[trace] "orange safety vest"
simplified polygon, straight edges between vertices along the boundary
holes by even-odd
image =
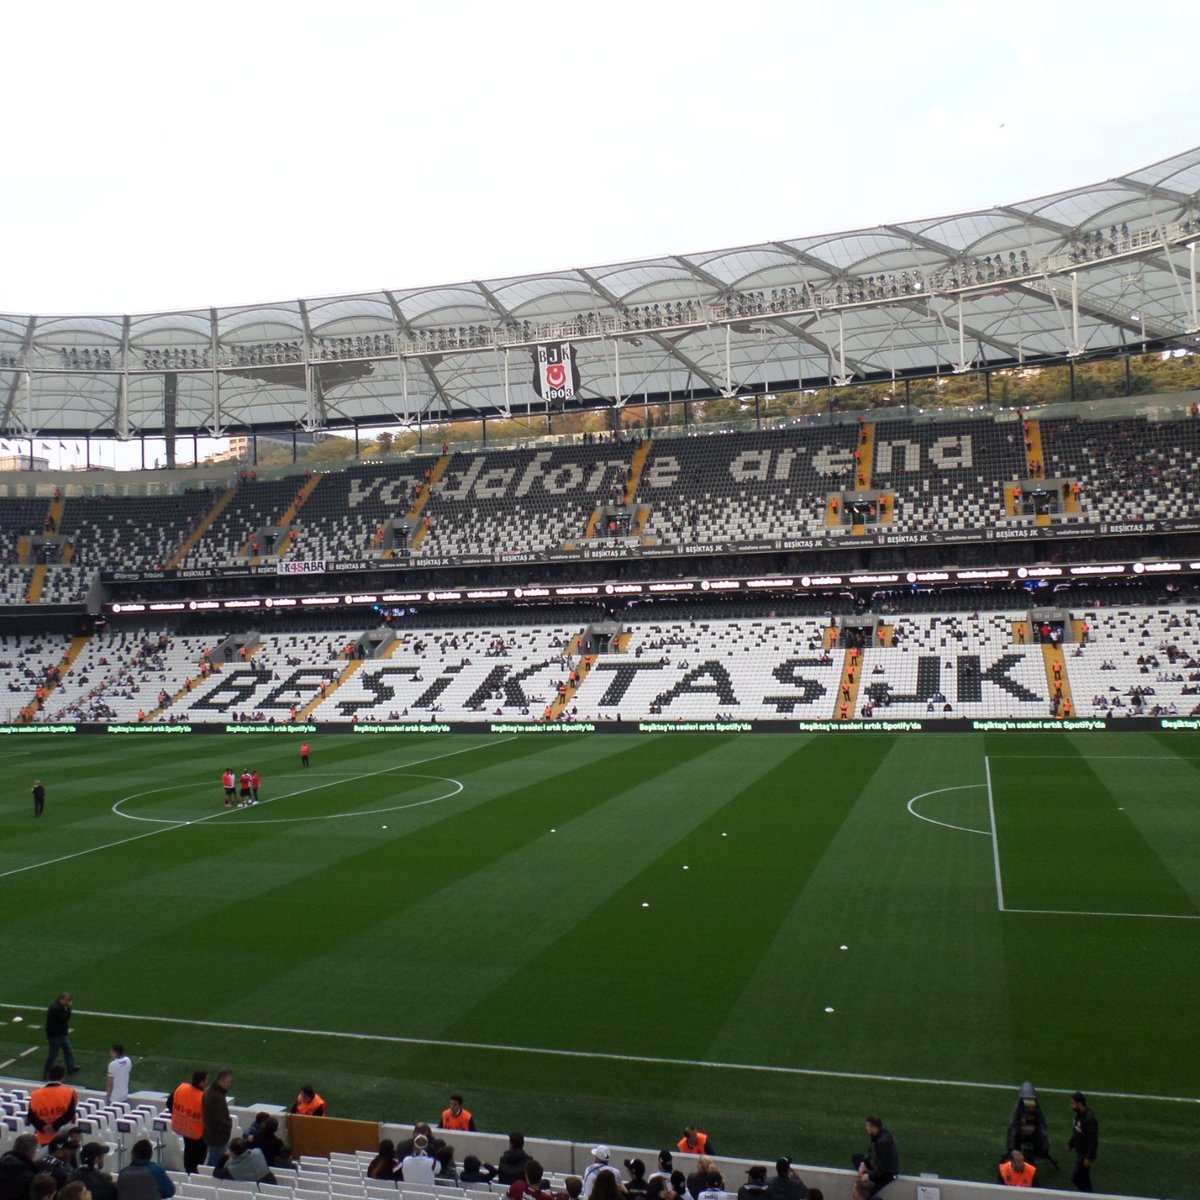
[[[39,1144],[45,1146],[53,1141],[57,1132],[55,1123],[73,1109],[77,1101],[77,1095],[74,1088],[59,1082],[53,1082],[36,1089],[30,1096],[29,1107],[30,1113],[36,1122],[35,1135]],[[45,1132],[45,1127],[50,1127],[50,1132]]]
[[[707,1146],[708,1134],[697,1130],[696,1137],[696,1141],[694,1145],[689,1145],[686,1135],[679,1140],[677,1148],[680,1152],[698,1154],[705,1154],[707,1150]]]
[[[326,1107],[325,1102],[319,1094],[315,1093],[312,1101],[306,1101],[302,1094],[298,1094],[295,1106],[295,1114],[300,1115],[323,1115]]]
[[[469,1131],[472,1119],[472,1113],[464,1108],[456,1115],[452,1113],[451,1108],[445,1108],[441,1117],[441,1127],[448,1130]]]
[[[203,1116],[202,1112],[203,1090],[194,1086],[190,1081],[185,1081],[178,1086],[173,1094],[172,1105],[171,1129],[184,1139],[198,1140],[203,1137]]]
[[[1026,1161],[1023,1172],[1016,1172],[1011,1162],[1005,1161],[1000,1166],[1000,1173],[1002,1181],[1006,1186],[1025,1187],[1033,1187],[1036,1174],[1036,1167]]]

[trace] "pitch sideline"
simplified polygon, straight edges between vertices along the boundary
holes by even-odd
[[[78,1015],[100,1018],[283,1035],[372,1042],[393,1045],[454,1049],[684,1068],[692,1070],[697,1067],[737,1072],[751,1072],[791,1076],[1009,1092],[1016,1092],[1018,1084],[957,1080],[757,1064],[748,1064],[595,1051],[544,1048],[449,1039],[422,1038],[382,1034],[310,1029],[245,1023],[75,1009]],[[1106,1099],[1129,1100],[1176,1104],[1200,1104],[1200,1097],[1190,1097],[1105,1091],[1089,1088],[1088,1095]],[[39,1006],[0,1002],[0,1009],[40,1012]],[[1040,1087],[1039,1091],[1051,1094],[1070,1095],[1075,1088]]]

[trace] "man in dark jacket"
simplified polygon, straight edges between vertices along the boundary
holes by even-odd
[[[94,1200],[116,1200],[117,1193],[116,1184],[112,1176],[104,1168],[108,1146],[99,1142],[89,1142],[83,1146],[80,1153],[81,1165],[70,1177],[69,1181],[78,1181],[84,1184]]]
[[[227,1148],[232,1132],[232,1120],[229,1109],[227,1094],[232,1081],[232,1068],[221,1068],[214,1081],[205,1089],[202,1102],[203,1136],[207,1151],[206,1164],[214,1167],[220,1162]]]
[[[39,1144],[34,1134],[21,1134],[15,1140],[11,1150],[0,1156],[0,1200],[28,1200],[32,1181],[36,1173],[35,1160]]]
[[[1082,1192],[1094,1192],[1090,1174],[1098,1149],[1098,1120],[1088,1105],[1085,1094],[1077,1091],[1069,1099],[1075,1114],[1072,1134],[1067,1146],[1075,1153],[1076,1159],[1071,1181]]]
[[[853,1161],[858,1170],[860,1180],[870,1184],[870,1196],[874,1196],[899,1175],[900,1167],[898,1147],[892,1134],[883,1127],[881,1119],[876,1114],[866,1117],[866,1129],[870,1138],[870,1146],[866,1155],[853,1155]]]
[[[51,1067],[54,1065],[60,1051],[64,1054],[67,1075],[75,1073],[79,1070],[75,1060],[69,1038],[69,1029],[72,1012],[72,998],[70,993],[62,992],[47,1009],[46,1020],[46,1037],[48,1045],[48,1052],[43,1071],[43,1079],[48,1078]]]
[[[524,1150],[524,1134],[514,1132],[509,1134],[509,1148],[503,1152],[498,1161],[498,1183],[505,1185],[510,1185],[524,1178],[525,1165],[530,1157]]]
[[[806,1200],[808,1189],[793,1168],[789,1158],[784,1157],[777,1160],[775,1177],[767,1184],[772,1200]]]

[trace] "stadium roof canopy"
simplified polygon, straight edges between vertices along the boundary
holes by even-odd
[[[0,433],[135,437],[149,434],[347,427],[536,412],[547,406],[534,383],[537,347],[569,342],[579,378],[552,402],[569,407],[753,393],[1110,354],[1145,345],[1197,344],[1197,244],[1200,239],[1200,152],[1200,147],[1101,183],[990,209],[769,243],[518,277],[226,308],[128,315],[0,315]]]

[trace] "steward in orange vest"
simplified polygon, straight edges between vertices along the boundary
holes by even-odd
[[[455,1094],[450,1096],[450,1106],[442,1111],[439,1128],[461,1131],[472,1131],[476,1129],[472,1113],[463,1107],[463,1101],[460,1095]]]
[[[33,1127],[38,1143],[44,1147],[53,1141],[57,1131],[75,1120],[77,1095],[74,1088],[64,1083],[65,1068],[57,1064],[49,1072],[50,1082],[34,1090],[30,1097],[27,1118],[27,1123]]]
[[[305,1085],[300,1090],[295,1103],[290,1111],[294,1115],[326,1116],[326,1103],[311,1085]]]
[[[169,1099],[168,1108],[171,1113],[171,1128],[183,1141],[183,1167],[188,1174],[195,1174],[207,1155],[207,1148],[203,1138],[203,1096],[208,1077],[207,1071],[201,1069],[194,1072],[190,1081],[185,1081],[180,1084]]]
[[[680,1152],[699,1155],[715,1153],[711,1145],[710,1139],[706,1133],[699,1131],[694,1125],[685,1129],[684,1135],[677,1144],[677,1148]]]
[[[207,1078],[207,1073],[203,1071],[196,1071],[191,1081],[184,1081],[177,1087],[172,1095],[170,1105],[172,1130],[185,1140],[200,1140],[203,1136],[203,1124],[202,1105],[204,1088]]]
[[[1011,1155],[1009,1160],[1001,1163],[999,1170],[1001,1180],[1006,1186],[1023,1187],[1035,1187],[1036,1166],[1027,1162],[1020,1151],[1014,1151]]]

